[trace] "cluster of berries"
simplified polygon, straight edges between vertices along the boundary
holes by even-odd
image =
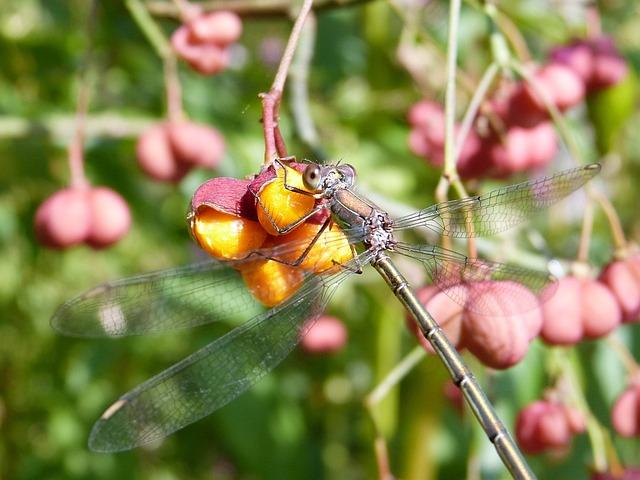
[[[513,315],[503,316],[497,310],[494,315],[480,315],[454,301],[435,286],[426,286],[418,292],[421,300],[438,320],[446,335],[459,350],[467,349],[484,364],[492,368],[501,369],[513,366],[525,356],[530,341],[539,336],[546,344],[570,346],[582,341],[601,338],[609,334],[622,323],[640,322],[640,253],[635,252],[609,263],[601,272],[597,279],[584,276],[571,275],[561,279],[555,294],[538,308]],[[559,454],[567,449],[572,437],[583,432],[586,424],[580,413],[559,401],[546,399],[534,402],[520,412],[517,423],[516,436],[524,451],[535,454],[549,449]],[[519,310],[518,304],[530,303],[532,294],[522,285],[502,281],[468,285],[469,295],[473,295],[474,303],[493,304],[508,311]],[[640,376],[631,374],[628,388],[620,394],[613,407],[611,417],[614,430],[624,437],[640,436]],[[433,353],[431,346],[422,336],[413,322],[408,323],[428,352]]]
[[[218,73],[228,67],[230,56],[230,48],[239,38],[242,32],[242,21],[235,13],[228,11],[222,11],[206,14],[197,11],[189,20],[174,32],[171,38],[171,42],[176,54],[187,62],[195,70],[203,74],[209,75]]]
[[[306,168],[305,164],[290,162],[286,165],[271,166],[251,180],[244,180],[223,177],[211,179],[200,186],[193,196],[188,215],[192,235],[197,244],[214,258],[227,261],[243,259],[251,255],[254,261],[229,264],[240,271],[248,289],[258,301],[267,306],[275,305],[298,289],[307,275],[334,272],[337,265],[343,265],[354,256],[345,234],[336,224],[330,223],[323,229],[329,214],[328,209],[322,209],[292,228],[288,228],[300,219],[310,214],[317,204],[315,197],[299,192],[308,191],[303,184],[301,172]],[[251,253],[264,248],[265,255]],[[288,186],[300,190],[295,192],[284,186]]]
[[[39,207],[35,216],[35,228],[39,241],[45,246],[56,249],[64,249],[83,243],[95,248],[103,248],[111,245],[121,239],[128,231],[131,221],[131,214],[127,203],[118,193],[106,187],[72,187],[57,191],[45,200]]]
[[[563,112],[577,105],[587,96],[620,82],[627,75],[627,66],[610,38],[603,37],[588,41],[576,41],[566,46],[556,48],[550,52],[550,62],[532,72],[530,82],[521,81],[514,84],[505,84],[487,104],[457,152],[457,168],[461,178],[474,178],[487,177],[501,178],[516,173],[543,167],[549,163],[557,152],[557,140],[550,120],[549,105]],[[442,167],[444,155],[444,110],[440,104],[424,100],[414,105],[408,112],[408,122],[411,127],[408,141],[410,149],[417,155],[425,158],[434,167]]]
[[[211,169],[219,165],[225,153],[225,143],[222,134],[212,127],[188,121],[167,121],[153,126],[142,134],[138,139],[136,147],[136,155],[140,166],[145,173],[154,180],[169,182],[178,182],[194,167],[206,168]]]
[[[583,433],[586,428],[586,420],[582,412],[575,408],[553,399],[546,399],[533,402],[522,409],[519,413],[516,421],[515,434],[518,443],[524,452],[531,454],[536,454],[549,450],[559,453],[565,452],[569,447],[573,436]]]
[[[519,412],[516,423],[515,434],[519,444],[526,453],[535,454],[545,451],[562,454],[569,448],[572,437],[584,432],[586,425],[584,414],[578,410],[565,404],[558,400],[544,399],[533,402]],[[625,437],[640,437],[640,377],[637,373],[630,376],[629,385],[618,397],[613,405],[611,413],[611,424],[618,435]]]
[[[118,241],[127,232],[131,222],[131,215],[126,203],[118,193],[106,188],[83,188],[61,189],[43,202],[36,214],[35,225],[38,238],[43,245],[53,248],[67,248],[83,243],[95,248],[106,247]],[[184,120],[164,122],[153,126],[139,137],[136,148],[137,159],[143,171],[154,180],[178,183],[193,167],[214,168],[221,162],[226,150],[223,136],[214,128]],[[204,15],[197,6],[192,8],[189,20],[172,35],[172,44],[177,54],[184,59],[197,71],[208,74],[218,73],[228,65],[230,46],[240,38],[243,23],[235,13],[223,11]]]
[[[542,316],[539,309],[533,308],[521,313],[505,316],[505,312],[521,311],[520,304],[527,303],[535,306],[538,301],[531,291],[519,283],[508,281],[494,281],[492,282],[470,282],[464,292],[472,301],[455,301],[437,287],[430,285],[424,287],[417,292],[420,300],[437,321],[447,337],[458,350],[468,350],[486,365],[492,368],[501,369],[509,368],[522,360],[526,354],[531,341],[538,336],[542,327]],[[409,325],[427,351],[433,353],[432,347],[419,331],[415,323],[409,319]],[[474,307],[478,305],[486,306],[480,314]]]
[[[635,253],[609,263],[601,272],[597,279],[584,276],[571,275],[561,279],[556,294],[547,302],[542,305],[542,312],[545,319],[540,337],[546,342],[554,345],[573,345],[584,339],[596,339],[606,336],[622,323],[640,322],[640,253]]]

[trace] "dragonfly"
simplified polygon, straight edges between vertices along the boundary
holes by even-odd
[[[306,273],[300,287],[278,304],[265,310],[243,285],[238,268],[253,258],[230,261],[209,261],[112,281],[82,293],[59,307],[51,321],[52,327],[63,334],[80,337],[118,337],[162,332],[228,320],[239,315],[250,319],[123,395],[106,410],[94,425],[89,437],[89,448],[100,453],[124,451],[162,438],[210,414],[242,394],[276,367],[295,347],[321,314],[340,283],[370,263],[381,275],[414,319],[459,388],[506,467],[515,478],[535,478],[513,439],[493,408],[475,377],[391,259],[390,254],[399,254],[420,262],[434,283],[453,299],[480,313],[490,313],[491,307],[468,295],[473,282],[508,280],[518,282],[532,291],[535,300],[548,298],[554,291],[555,279],[547,273],[474,258],[435,245],[407,243],[397,239],[395,234],[402,230],[425,227],[441,235],[458,238],[494,235],[521,223],[572,193],[598,174],[600,166],[596,164],[570,169],[551,176],[497,189],[482,195],[442,202],[395,220],[355,189],[356,170],[350,164],[326,165],[311,163],[304,169],[302,177],[306,193],[322,200],[317,208],[330,210],[329,221],[338,223],[350,244],[359,246],[352,259],[323,274]],[[302,239],[278,246],[269,251],[251,252],[273,259],[286,258],[289,252],[299,251]],[[537,307],[537,303],[517,307],[524,309]]]

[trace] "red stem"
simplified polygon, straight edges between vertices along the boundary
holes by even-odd
[[[277,158],[287,157],[285,143],[278,126],[279,113],[279,109],[286,80],[293,57],[301,35],[302,29],[312,7],[313,0],[305,0],[302,6],[295,22],[273,83],[269,92],[260,94],[262,101],[264,137],[265,137],[265,155],[263,169],[272,164]]]

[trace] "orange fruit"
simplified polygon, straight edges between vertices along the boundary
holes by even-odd
[[[268,235],[258,222],[226,213],[220,212],[210,207],[202,206],[195,213],[190,225],[193,238],[200,247],[213,257],[222,260],[243,259],[248,253],[261,247]]]
[[[307,214],[314,208],[315,200],[313,196],[291,191],[284,187],[284,173],[286,169],[286,184],[305,191],[302,179],[302,174],[296,170],[286,166],[279,169],[276,178],[265,183],[258,193],[262,205],[256,201],[256,207],[258,219],[263,228],[271,235],[280,235],[274,224],[281,230],[291,225]]]
[[[257,259],[256,261],[243,266],[241,273],[247,287],[254,297],[264,305],[270,307],[279,303],[297,290],[300,286],[304,278],[304,271],[299,267],[293,267],[273,260],[265,259]]]
[[[274,242],[275,246],[292,242],[291,249],[274,253],[277,258],[289,263],[293,263],[299,259],[311,242],[315,240],[315,242],[299,266],[303,270],[315,273],[324,273],[340,264],[343,265],[353,258],[353,252],[346,236],[340,227],[333,223],[323,231],[319,237],[315,239],[322,226],[321,224],[304,223],[288,234],[279,237]]]

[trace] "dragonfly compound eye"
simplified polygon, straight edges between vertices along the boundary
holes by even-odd
[[[318,165],[310,165],[306,167],[303,173],[303,183],[305,187],[309,190],[315,191],[320,190],[322,180],[321,167]]]

